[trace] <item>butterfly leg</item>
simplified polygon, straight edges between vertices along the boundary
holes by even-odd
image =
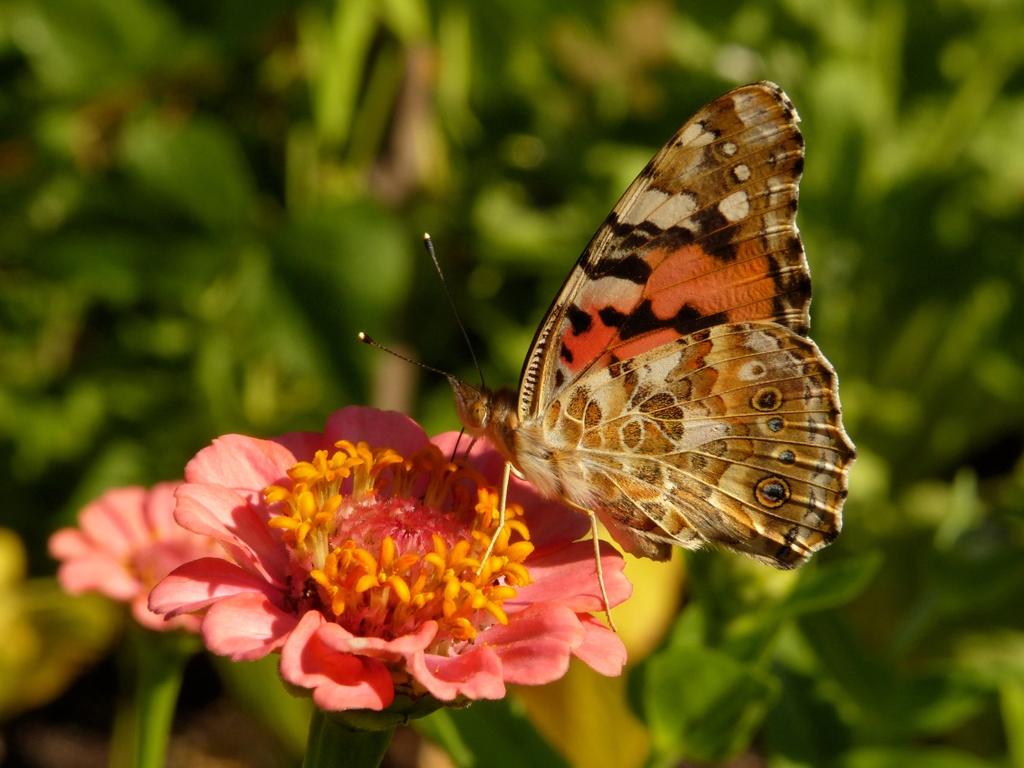
[[[573,503],[566,499],[561,500],[570,506],[587,515],[590,521],[595,565],[604,611],[610,628],[617,633],[617,628],[610,612],[610,606],[603,574],[603,567],[601,558],[598,519],[595,513],[591,510]]]
[[[511,463],[505,462],[499,502],[499,514],[498,523],[494,533],[491,537],[487,548],[484,555],[481,559],[477,571],[478,575],[482,572],[487,562],[492,555],[495,544],[505,525],[507,498],[508,490],[512,469]]]
[[[596,570],[598,578],[598,582],[605,613],[610,627],[614,632],[618,631],[610,611],[610,606],[603,575],[603,569],[600,548],[600,541],[598,533],[598,520],[596,514],[591,510],[585,510],[590,520]]]

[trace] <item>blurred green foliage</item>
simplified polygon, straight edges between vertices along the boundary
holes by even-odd
[[[422,360],[472,377],[470,362],[418,238],[431,231],[489,381],[513,384],[534,328],[575,257],[633,174],[695,108],[738,83],[769,77],[783,85],[800,109],[808,147],[799,218],[814,276],[813,335],[840,373],[847,426],[858,446],[843,537],[795,578],[720,554],[689,556],[685,607],[662,648],[630,672],[631,705],[649,730],[651,764],[724,760],[749,751],[771,766],[1024,766],[1024,86],[1024,4],[1010,0],[732,0],[712,4],[383,1],[9,0],[0,9],[0,481],[6,491],[2,523],[22,535],[34,574],[50,574],[45,537],[108,486],[178,477],[186,460],[212,437],[231,430],[266,435],[319,425],[336,406],[366,402],[407,409],[435,431],[456,426],[447,386],[356,344],[357,329],[399,344]],[[496,757],[493,732],[541,760],[549,749],[503,706],[448,713],[424,727],[461,766]]]

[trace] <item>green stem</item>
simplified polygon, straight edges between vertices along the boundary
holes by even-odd
[[[125,676],[134,684],[124,686],[129,693],[129,700],[120,704],[117,712],[110,758],[110,768],[129,766],[136,768],[161,768],[165,765],[166,751],[185,664],[197,649],[196,638],[177,632],[159,633],[132,627],[126,639],[126,648],[130,650],[131,661],[123,666]]]
[[[340,766],[349,766],[353,768],[377,768],[385,755],[395,729],[391,726],[376,730],[357,730],[340,723],[321,710],[315,709],[311,719],[303,768],[336,768]]]

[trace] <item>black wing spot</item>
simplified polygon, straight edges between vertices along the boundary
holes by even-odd
[[[603,324],[610,328],[619,328],[626,320],[628,316],[613,307],[604,307],[597,312]]]
[[[577,335],[584,333],[590,329],[592,325],[592,319],[590,315],[572,303],[567,310],[567,316],[571,325],[573,333]]]
[[[641,285],[646,284],[652,272],[651,266],[639,256],[629,255],[624,258],[614,260],[608,259],[592,264],[584,265],[584,270],[588,277],[595,280],[605,277],[612,277],[626,280]]]
[[[629,315],[625,316],[624,321],[620,329],[620,337],[624,340],[630,338],[665,327],[665,321],[655,315],[653,311],[650,299],[644,299]]]
[[[648,236],[637,231],[633,231],[622,239],[618,247],[620,251],[628,252],[637,250],[646,245],[651,240]]]
[[[658,237],[658,244],[664,246],[667,250],[672,250],[695,242],[696,237],[693,231],[685,226],[675,225],[665,230],[662,235]]]
[[[707,328],[727,323],[729,320],[727,313],[722,311],[713,313],[706,315],[702,315],[698,312],[684,324],[682,320],[682,312],[690,306],[686,304],[677,315],[677,321],[674,328],[681,333],[689,333],[693,331],[694,327]]]
[[[625,340],[663,329],[670,328],[681,334],[690,333],[697,329],[722,324],[728,319],[724,311],[705,315],[690,304],[685,304],[673,315],[667,318],[658,317],[653,311],[651,299],[644,299],[628,314],[609,306],[599,310],[598,315],[606,327],[618,329],[620,339]]]
[[[560,356],[566,363],[571,364],[573,361],[574,357],[572,352],[566,344],[562,343],[560,350]]]
[[[699,242],[703,249],[720,261],[731,261],[735,259],[737,254],[735,244],[731,241],[741,222],[730,223],[721,212],[717,206],[708,206],[690,217],[698,226],[698,234],[694,237],[695,241]]]

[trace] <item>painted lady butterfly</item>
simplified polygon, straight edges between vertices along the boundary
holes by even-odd
[[[810,276],[795,221],[804,145],[793,104],[777,85],[763,82],[735,89],[700,109],[647,164],[591,240],[539,327],[524,365],[518,392],[480,390],[452,378],[459,415],[470,435],[488,437],[514,469],[543,493],[599,517],[616,541],[630,553],[658,560],[668,559],[672,544],[693,549],[709,544],[724,545],[780,568],[794,568],[837,536],[854,447],[843,428],[835,372],[809,338]]]

